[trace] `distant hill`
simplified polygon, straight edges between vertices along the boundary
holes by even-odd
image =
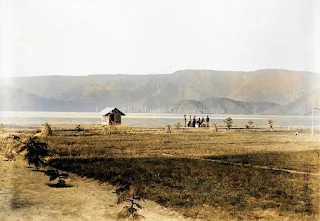
[[[192,100],[184,100],[178,101],[168,105],[158,106],[158,108],[164,112],[168,113],[191,114],[234,114],[259,114],[263,112],[272,108],[280,107],[280,105],[274,103],[266,102],[248,102],[238,101],[227,98],[209,98],[202,100],[198,101]]]
[[[75,76],[46,76],[10,78],[0,82],[1,88],[5,88],[6,92],[0,93],[1,109],[67,111],[92,111],[101,110],[107,106],[115,106],[135,110],[157,109],[161,108],[166,109],[170,107],[176,108],[180,105],[185,108],[189,107],[223,109],[227,113],[256,113],[254,114],[271,112],[275,114],[292,113],[303,115],[308,111],[309,105],[305,109],[299,108],[293,111],[294,102],[299,102],[299,97],[306,96],[314,90],[319,87],[319,75],[314,73],[284,70],[261,70],[249,72],[200,70],[182,70],[166,75],[105,75]],[[299,103],[300,107],[305,104]]]
[[[79,109],[83,111],[88,111],[92,109],[87,107],[89,105],[74,102],[45,98],[25,92],[25,91],[8,86],[2,86],[0,92],[0,111],[78,111]]]
[[[320,108],[320,88],[316,88],[310,92],[283,106],[279,106],[271,109],[270,111],[269,109],[269,113],[280,113],[292,115],[311,115],[312,113],[312,109],[313,107]],[[319,111],[318,111],[314,113],[316,114],[314,115],[320,115]]]

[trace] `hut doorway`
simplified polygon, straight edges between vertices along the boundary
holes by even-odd
[[[115,122],[115,115],[114,114],[110,114],[110,124],[114,124]]]

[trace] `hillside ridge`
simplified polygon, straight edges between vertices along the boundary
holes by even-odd
[[[275,69],[263,69],[255,71],[224,71],[187,69],[175,71],[171,74],[138,75],[118,74],[79,76],[60,76],[56,75],[50,76],[20,77],[7,78],[0,81],[0,86],[4,92],[0,93],[1,110],[27,110],[74,111],[92,111],[101,110],[106,106],[129,107],[134,110],[146,107],[150,109],[165,108],[172,106],[176,109],[179,101],[188,100],[198,101],[200,106],[217,109],[222,105],[226,113],[249,113],[261,114],[265,113],[302,115],[309,114],[309,107],[314,105],[316,96],[309,93],[320,86],[319,74],[310,72]],[[211,103],[202,104],[205,99],[211,99]],[[298,98],[307,96],[299,102]],[[256,102],[262,102],[259,106]],[[302,104],[307,108],[301,108]]]

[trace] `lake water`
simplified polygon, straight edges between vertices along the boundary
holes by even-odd
[[[39,112],[17,111],[2,111],[0,114],[0,123],[12,125],[39,125],[47,122],[50,124],[101,124],[101,117],[96,112]],[[210,123],[214,123],[218,125],[223,125],[223,121],[226,117],[230,117],[233,119],[234,125],[242,127],[246,125],[249,120],[253,121],[256,126],[266,126],[269,119],[273,120],[275,126],[311,126],[312,120],[311,116],[293,116],[263,115],[217,115],[209,115]],[[164,114],[130,113],[123,117],[122,118],[122,124],[130,126],[156,126],[173,125],[177,123],[184,125],[184,116],[176,114]],[[318,128],[320,124],[320,116],[316,116],[314,123]],[[206,115],[197,114],[196,118],[206,117]],[[191,116],[187,115],[187,122]]]

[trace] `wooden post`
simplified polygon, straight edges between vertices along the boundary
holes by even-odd
[[[314,132],[314,113],[315,107],[313,107],[312,110],[312,129],[311,133],[313,136]]]
[[[316,110],[320,110],[320,108],[313,107],[312,114],[312,132],[311,132],[313,136],[314,132],[314,111]]]

